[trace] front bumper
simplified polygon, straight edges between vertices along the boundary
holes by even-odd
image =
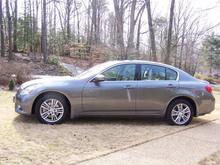
[[[13,97],[13,101],[15,104],[15,112],[16,112],[23,115],[31,115],[32,113],[32,109],[33,101],[32,97],[28,96],[22,96],[15,94],[17,95]]]

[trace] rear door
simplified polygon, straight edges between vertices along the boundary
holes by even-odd
[[[176,95],[176,91],[178,87],[177,75],[178,75],[176,71],[161,66],[146,64],[141,64],[139,67],[140,75],[140,79],[138,82],[137,97],[136,106],[137,112],[140,112],[153,115],[159,115],[163,112],[162,111],[166,106],[170,99],[174,97]]]

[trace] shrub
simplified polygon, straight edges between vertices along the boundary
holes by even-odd
[[[8,85],[10,91],[13,91],[15,87],[15,83],[13,79],[10,79]]]
[[[216,84],[215,79],[211,77],[206,77],[208,78],[203,79],[209,82],[211,84]]]
[[[208,81],[210,84],[216,84],[216,79],[210,76],[201,74],[195,74],[195,77],[199,79]]]
[[[48,64],[57,65],[59,64],[59,60],[58,57],[54,56],[50,56],[48,59]]]

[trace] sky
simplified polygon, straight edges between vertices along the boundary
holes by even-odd
[[[220,22],[220,0],[186,0],[184,1],[188,1],[194,9],[199,15],[200,13],[202,17],[201,21],[205,24],[213,26]],[[156,11],[160,11],[164,16],[166,16],[170,13],[168,13],[170,5],[170,0],[151,0],[152,4],[152,8]],[[220,26],[214,30],[220,32]],[[176,3],[177,5],[180,0],[176,0]],[[208,9],[210,10],[207,10]]]

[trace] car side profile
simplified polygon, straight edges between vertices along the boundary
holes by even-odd
[[[165,117],[168,123],[174,125],[186,125],[190,123],[194,117],[209,113],[214,110],[215,103],[215,99],[212,93],[212,89],[209,83],[196,79],[187,73],[179,69],[172,66],[159,63],[146,61],[133,60],[129,61],[111,61],[100,64],[93,67],[75,77],[61,77],[57,78],[41,79],[29,81],[21,85],[16,94],[15,99],[15,109],[17,113],[27,115],[35,115],[40,122],[48,124],[56,124],[64,122],[66,119],[84,116],[156,116]]]

